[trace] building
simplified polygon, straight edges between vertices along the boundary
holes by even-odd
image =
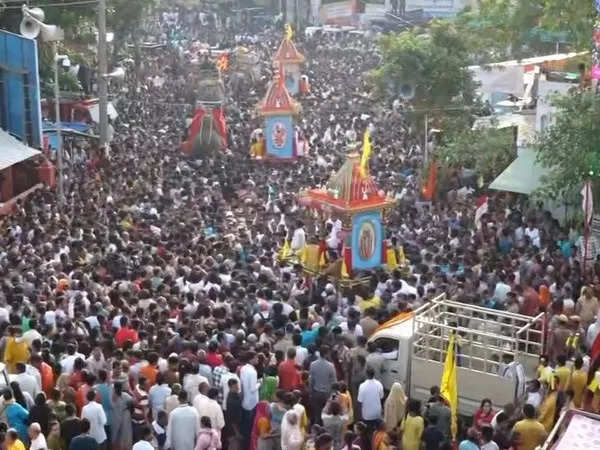
[[[5,212],[16,198],[26,194],[38,186],[39,180],[36,162],[31,159],[40,154],[43,139],[41,117],[37,42],[9,32],[0,30],[0,212]]]

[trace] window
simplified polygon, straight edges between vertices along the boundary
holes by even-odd
[[[399,349],[399,341],[396,339],[383,337],[375,340],[374,342],[377,348],[381,350],[382,353],[386,353],[400,350]]]

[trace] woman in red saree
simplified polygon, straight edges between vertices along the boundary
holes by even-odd
[[[250,439],[250,450],[269,450],[273,441],[271,431],[271,411],[269,402],[265,401],[261,401],[257,405],[255,417]]]

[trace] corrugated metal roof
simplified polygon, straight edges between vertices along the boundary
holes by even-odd
[[[31,148],[12,136],[4,130],[0,130],[0,170],[4,169],[41,153],[40,151]]]

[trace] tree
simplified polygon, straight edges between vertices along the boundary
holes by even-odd
[[[567,47],[571,50],[587,50],[590,45],[594,13],[593,1],[586,0],[531,0],[525,1],[503,0],[479,0],[478,9],[467,9],[461,13],[457,19],[457,26],[462,30],[471,47],[474,63],[485,63],[508,59],[517,59],[555,52],[557,42],[568,43]]]
[[[582,182],[592,174],[597,177],[600,169],[600,153],[597,146],[600,141],[600,98],[589,91],[578,91],[573,93],[554,97],[552,102],[558,109],[555,123],[540,135],[535,146],[538,153],[538,162],[550,172],[543,179],[542,193],[555,198],[560,198],[582,188]],[[597,194],[598,183],[595,184]]]
[[[491,181],[515,159],[516,153],[514,145],[512,128],[502,128],[488,127],[474,130],[467,127],[458,130],[443,142],[436,150],[436,157],[442,165],[452,168],[467,168],[476,170],[478,175],[482,176],[484,181]]]
[[[468,68],[469,51],[464,38],[453,24],[447,21],[433,21],[424,34],[415,29],[397,34],[390,34],[382,37],[379,43],[383,64],[373,72],[373,79],[380,94],[393,98],[398,97],[398,86],[407,83],[415,85],[415,97],[412,103],[418,109],[448,108],[454,105],[469,105],[473,103],[476,85]]]
[[[108,29],[114,33],[112,58],[111,62],[113,66],[117,63],[119,54],[123,48],[128,39],[132,37],[137,41],[139,28],[143,17],[155,4],[155,0],[109,0],[107,4],[107,23]]]
[[[65,32],[65,37],[69,39],[77,37],[82,33],[80,27],[94,18],[96,14],[96,10],[88,5],[79,6],[62,6],[65,2],[72,3],[72,0],[31,0],[27,3],[30,8],[42,6],[45,14],[45,21],[46,23],[60,26]],[[18,8],[4,9],[0,15],[0,28],[19,34],[19,26],[22,19],[22,12],[18,4]],[[11,4],[11,7],[16,5]]]

